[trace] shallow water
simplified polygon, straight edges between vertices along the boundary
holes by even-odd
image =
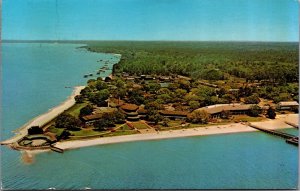
[[[1,160],[2,183],[4,189],[45,189],[52,187],[59,189],[108,188],[191,188],[214,189],[218,188],[237,189],[279,189],[296,188],[298,176],[298,147],[285,143],[284,139],[260,132],[245,133],[205,136],[152,141],[145,141],[97,146],[67,151],[63,154],[51,152],[43,153],[33,156],[29,156],[2,146],[1,151]],[[86,80],[83,75],[99,68],[99,59],[108,59],[112,55],[91,53],[75,48],[82,45],[62,44],[2,44],[3,81],[2,114],[2,125],[1,132],[2,140],[13,135],[11,131],[17,128],[32,118],[57,105],[68,97],[72,90],[64,86],[84,85]],[[295,129],[285,130],[293,134],[299,131]]]

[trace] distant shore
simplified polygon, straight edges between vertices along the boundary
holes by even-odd
[[[75,104],[75,96],[80,94],[80,91],[86,86],[76,86],[73,91],[71,95],[64,102],[57,106],[51,109],[47,112],[34,118],[18,129],[14,130],[16,133],[17,134],[13,137],[7,140],[1,142],[1,144],[12,144],[16,142],[26,135],[28,134],[28,129],[32,126],[42,126],[46,124],[52,120],[60,114],[71,107]]]
[[[161,131],[156,133],[142,134],[127,135],[110,137],[90,139],[91,140],[79,140],[59,142],[56,143],[55,146],[64,150],[73,149],[84,147],[107,144],[127,142],[138,141],[154,140],[175,138],[197,136],[201,136],[219,134],[237,133],[248,132],[253,132],[258,130],[251,127],[246,124],[238,123],[234,123],[226,125],[216,125],[212,126],[191,128],[179,130]],[[272,120],[268,120],[260,122],[255,122],[251,124],[258,126],[269,129],[273,129],[294,128],[284,122],[286,121],[298,124],[298,114],[289,114],[287,115],[278,115],[276,119]]]

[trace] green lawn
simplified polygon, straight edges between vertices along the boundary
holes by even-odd
[[[141,122],[132,122],[132,124],[133,124],[135,128],[140,129],[149,129],[149,127],[145,124]]]
[[[57,128],[54,126],[49,126],[51,127],[47,128],[47,131],[53,133],[57,135],[60,135],[63,131],[65,129]]]
[[[124,131],[128,130],[132,130],[133,129],[126,124],[124,124],[121,128],[120,126],[120,130],[126,130]]]
[[[237,115],[235,116],[234,117],[233,121],[236,121],[241,122],[239,121],[246,122],[253,122],[260,121],[266,118],[262,117],[253,117],[245,115]]]
[[[91,129],[83,129],[79,131],[70,131],[71,134],[75,136],[89,136],[100,135],[106,132],[107,131],[95,131]]]
[[[81,109],[87,105],[87,103],[76,103],[76,104],[67,110],[65,112],[72,115],[76,117],[78,117],[80,113],[80,109]]]
[[[138,131],[133,130],[129,131],[125,131],[117,130],[118,131],[108,133],[108,134],[103,135],[103,137],[120,136],[123,135],[138,134]]]

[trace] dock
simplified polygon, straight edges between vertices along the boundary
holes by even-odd
[[[53,145],[51,145],[50,149],[55,152],[62,153],[64,152],[64,150],[60,148],[56,147]]]
[[[298,124],[292,123],[293,122],[284,121],[285,123],[289,125],[298,129],[299,128]]]
[[[281,137],[287,140],[286,141],[286,142],[294,145],[298,146],[298,137],[290,134],[274,130],[267,129],[260,127],[257,126],[252,124],[249,124],[249,126],[256,129],[266,133]]]
[[[296,138],[288,139],[286,141],[287,143],[292,144],[298,146],[298,137],[294,137]]]

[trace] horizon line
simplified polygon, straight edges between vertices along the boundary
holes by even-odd
[[[49,40],[45,39],[41,40],[28,39],[24,40],[24,39],[19,40],[13,39],[1,39],[1,42],[5,42],[3,41],[10,42],[14,42],[12,41],[19,42],[25,41],[28,42],[33,41],[37,42],[50,41],[56,42],[65,41],[76,41],[80,42],[83,41],[105,41],[110,42],[108,41],[117,42],[157,42],[266,42],[273,43],[277,42],[284,43],[299,43],[299,39],[298,41],[272,41],[254,40],[95,40],[89,39],[91,40],[86,39],[76,40]]]

